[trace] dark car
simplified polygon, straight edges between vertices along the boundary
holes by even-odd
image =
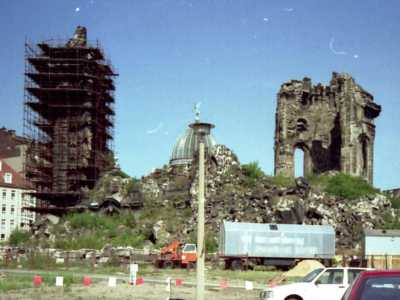
[[[362,272],[348,289],[342,298],[342,300],[393,300],[400,299],[400,270],[375,270],[373,271],[366,271]]]

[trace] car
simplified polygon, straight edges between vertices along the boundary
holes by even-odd
[[[342,300],[391,300],[400,299],[400,270],[375,270],[373,271],[368,271],[362,272],[348,289],[342,298]]]
[[[369,269],[363,268],[334,267],[336,268],[318,268],[312,271],[301,280],[298,282],[267,288],[260,293],[260,300],[318,300],[322,299],[327,300],[340,300],[348,287],[356,278],[360,273]]]

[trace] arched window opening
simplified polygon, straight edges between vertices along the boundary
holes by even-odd
[[[368,172],[368,142],[367,138],[363,138],[361,141],[362,151],[362,172],[363,176],[367,176]]]
[[[294,159],[294,163],[295,177],[304,177],[304,150],[300,148],[296,148],[295,150]]]

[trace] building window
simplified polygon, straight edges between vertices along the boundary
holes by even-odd
[[[14,226],[14,219],[11,219],[10,221],[10,225],[13,226]]]
[[[11,193],[11,200],[15,200],[15,190],[12,190]]]
[[[6,212],[6,204],[3,204],[2,207],[2,214],[5,214]]]
[[[5,234],[1,234],[0,237],[1,240],[4,240],[5,238]]]
[[[1,221],[1,225],[5,225],[5,221],[7,220],[3,219]]]
[[[3,190],[2,193],[3,200],[7,199],[6,198],[6,194],[7,196],[6,190]]]
[[[11,205],[11,209],[10,210],[12,214],[15,212],[15,206],[13,205]]]
[[[12,184],[12,174],[10,173],[5,173],[4,176],[4,182],[8,184]]]

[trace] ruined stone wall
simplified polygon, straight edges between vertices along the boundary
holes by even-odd
[[[283,84],[278,94],[276,117],[275,142],[275,175],[294,176],[294,155],[296,148],[304,151],[304,175],[318,174],[331,170],[335,170],[356,176],[360,176],[372,183],[373,177],[373,149],[375,133],[374,119],[378,116],[381,110],[380,106],[373,102],[373,96],[367,92],[347,74],[333,73],[329,87],[320,84],[312,85],[310,78],[305,78],[301,81],[297,80],[292,80]]]

